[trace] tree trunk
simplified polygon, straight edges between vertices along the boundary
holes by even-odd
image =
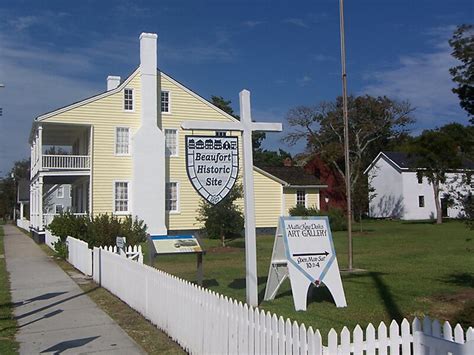
[[[222,247],[225,247],[225,236],[222,232],[221,237],[221,241]]]
[[[433,182],[433,187],[435,203],[437,219],[436,222],[438,224],[442,224],[442,211],[439,199],[439,182],[435,181],[437,182]]]

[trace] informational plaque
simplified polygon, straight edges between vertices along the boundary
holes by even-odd
[[[165,235],[167,236],[151,236],[151,240],[155,249],[156,254],[166,254],[189,253],[202,253],[203,250],[196,237],[192,235],[171,236]]]
[[[318,287],[323,284],[328,288],[335,302],[337,307],[346,307],[347,305],[341,279],[328,218],[324,216],[313,216],[309,217],[281,217],[275,238],[274,246],[265,295],[265,300],[274,299],[279,288],[285,279],[289,276],[296,310],[307,310],[307,294],[311,283]]]
[[[234,185],[238,174],[239,162],[238,137],[189,136],[186,136],[185,142],[186,148],[186,164],[188,176],[193,186],[200,195],[211,204],[218,204],[230,191]]]

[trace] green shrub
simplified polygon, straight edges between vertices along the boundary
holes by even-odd
[[[60,238],[64,243],[68,236],[70,236],[79,239],[84,239],[85,234],[87,229],[86,224],[89,218],[85,216],[76,216],[70,213],[65,213],[56,216],[47,228],[51,231],[52,234]]]
[[[336,208],[331,208],[327,211],[320,211],[314,207],[305,208],[307,207],[301,205],[297,205],[290,209],[289,212],[290,216],[328,216],[330,225],[332,231],[342,231],[347,230],[347,223],[346,216],[343,210]]]
[[[56,256],[62,259],[67,259],[68,255],[68,248],[66,242],[61,239],[54,243],[53,242],[53,246],[56,253]]]
[[[229,238],[233,238],[241,236],[242,231],[244,227],[244,220],[241,208],[234,203],[236,199],[242,198],[242,187],[240,184],[236,184],[225,198],[215,206],[203,200],[201,202],[199,207],[197,220],[204,223],[203,231],[209,238],[214,239],[220,238],[222,246],[225,246],[225,240]]]
[[[129,216],[121,218],[104,214],[93,217],[83,216],[77,216],[67,213],[55,217],[48,227],[52,234],[60,237],[61,241],[65,242],[67,235],[84,241],[88,243],[90,248],[101,246],[115,245],[117,236],[126,237],[127,245],[135,245],[140,243],[146,241],[146,233],[147,227],[144,221]]]

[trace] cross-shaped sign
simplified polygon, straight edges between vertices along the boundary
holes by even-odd
[[[246,299],[248,304],[254,306],[258,306],[258,289],[257,274],[256,251],[256,231],[253,172],[253,156],[252,131],[269,131],[278,132],[282,131],[282,123],[276,123],[253,122],[251,118],[250,97],[250,92],[247,90],[242,90],[239,95],[240,101],[240,112],[241,118],[239,122],[196,121],[184,121],[181,126],[184,130],[217,130],[240,131],[242,132],[243,165],[244,169],[243,177],[244,199],[245,233],[246,269]]]

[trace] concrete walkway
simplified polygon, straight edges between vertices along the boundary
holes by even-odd
[[[69,276],[28,237],[19,231],[16,227],[5,225],[5,255],[7,268],[10,273],[12,300],[15,305],[14,314],[19,324],[19,328],[16,338],[20,345],[20,354],[88,354],[92,353],[111,354],[144,354],[142,349],[105,313],[87,296]]]

